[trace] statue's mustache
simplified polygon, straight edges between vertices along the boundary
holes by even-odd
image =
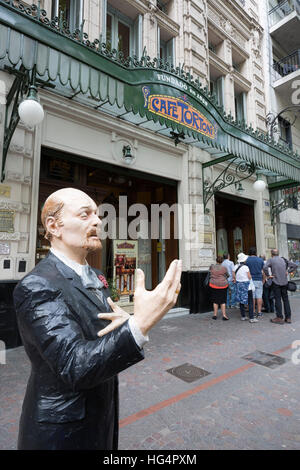
[[[87,233],[87,237],[95,236],[99,236],[97,234],[97,231],[94,229],[92,230],[91,230]]]

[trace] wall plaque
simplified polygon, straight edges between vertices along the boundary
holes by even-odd
[[[0,195],[1,197],[5,197],[10,198],[11,194],[11,187],[6,185],[0,184]]]
[[[209,232],[200,232],[199,235],[199,239],[200,243],[208,244],[212,244],[213,242],[213,233]]]
[[[14,211],[4,210],[0,210],[0,232],[4,232],[13,233],[14,231]]]
[[[0,243],[0,255],[9,255],[10,253],[10,247],[9,243]]]

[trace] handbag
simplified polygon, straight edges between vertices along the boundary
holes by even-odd
[[[252,279],[250,279],[250,282],[248,290],[252,290],[252,292],[255,292],[255,287],[254,283]]]
[[[267,288],[271,288],[273,284],[273,280],[274,279],[270,278],[266,280],[265,283],[265,287]]]
[[[206,276],[204,280],[204,286],[207,287],[209,286],[210,278],[210,271],[209,271]]]
[[[287,290],[291,292],[295,292],[297,289],[297,285],[296,283],[292,281],[288,281],[287,288]]]

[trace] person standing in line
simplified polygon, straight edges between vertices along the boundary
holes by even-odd
[[[250,323],[254,323],[258,322],[257,318],[254,318],[253,303],[253,294],[250,285],[251,276],[249,268],[246,264],[248,256],[241,252],[238,256],[238,264],[234,268],[233,273],[234,279],[236,282],[236,299],[240,304],[241,321],[247,320],[245,309],[245,305],[249,305],[249,319]]]
[[[269,313],[274,313],[274,297],[272,291],[272,286],[270,287],[268,282],[267,281],[267,277],[264,271],[263,272],[263,307],[262,312]],[[264,266],[265,266],[267,261],[265,254],[260,257],[262,258],[264,262]],[[268,271],[270,271],[268,274],[270,275],[271,273],[270,267]]]
[[[263,286],[263,271],[264,263],[263,259],[257,256],[257,252],[255,247],[251,247],[249,251],[249,255],[246,264],[249,268],[252,279],[255,287],[254,296],[254,303],[256,300],[257,308],[257,317],[262,317],[262,308]],[[254,313],[255,311],[255,303],[254,305]]]
[[[291,323],[291,310],[288,295],[287,284],[288,286],[288,272],[294,272],[297,268],[296,263],[289,261],[285,260],[283,257],[279,257],[279,252],[276,248],[271,251],[272,258],[269,259],[264,267],[264,271],[268,278],[273,280],[272,290],[273,289],[275,299],[276,317],[270,320],[272,323],[281,324],[287,323]],[[282,304],[281,299],[283,302],[284,308],[285,320],[283,317],[282,308]],[[271,268],[272,276],[269,275],[268,268]]]
[[[233,281],[233,275],[234,263],[230,260],[230,256],[229,253],[224,253],[223,257],[224,261],[223,261],[222,265],[225,266],[229,275],[228,280],[228,284],[229,284],[227,292],[227,299],[226,306],[227,308],[235,306],[236,302],[236,286],[234,282]]]
[[[226,266],[222,266],[223,258],[219,255],[216,260],[217,264],[210,266],[210,280],[209,284],[211,292],[211,296],[213,304],[214,313],[212,318],[215,320],[217,319],[218,308],[220,304],[222,314],[225,321],[230,319],[226,315],[226,303],[228,284],[228,274]]]

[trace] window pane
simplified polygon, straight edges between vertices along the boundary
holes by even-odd
[[[110,50],[112,49],[112,18],[111,16],[107,14],[106,34],[106,37],[107,49]]]
[[[118,22],[118,50],[123,52],[124,56],[127,57],[129,56],[129,52],[130,34],[130,28],[124,24],[120,22]]]
[[[61,11],[63,12],[63,16],[64,20],[65,20],[69,22],[70,20],[70,0],[59,0],[59,11]]]

